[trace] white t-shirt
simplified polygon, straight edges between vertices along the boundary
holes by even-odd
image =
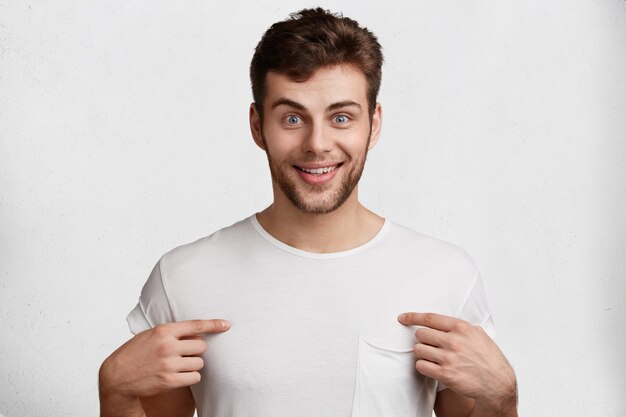
[[[126,318],[134,334],[162,323],[192,319],[228,319],[233,326],[227,332],[205,336],[209,348],[203,356],[202,382],[191,387],[199,417],[431,417],[436,392],[444,386],[416,372],[412,348],[415,343],[415,327],[401,325],[396,318],[402,312],[434,312],[457,317],[482,326],[493,337],[493,326],[480,276],[471,258],[457,246],[423,235],[387,219],[375,237],[359,247],[341,252],[322,254],[307,252],[287,245],[271,236],[253,215],[194,242],[176,248],[161,257],[142,290],[138,304]]]

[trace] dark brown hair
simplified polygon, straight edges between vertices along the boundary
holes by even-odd
[[[305,81],[319,68],[345,64],[350,64],[362,71],[368,83],[367,99],[370,118],[374,111],[381,80],[381,70],[383,59],[381,47],[373,33],[365,28],[361,28],[357,22],[351,19],[318,7],[314,9],[304,9],[290,15],[288,19],[273,24],[265,33],[256,47],[250,66],[250,74],[254,101],[261,118],[263,114],[262,104],[265,95],[266,75],[270,71],[286,75],[295,81]]]

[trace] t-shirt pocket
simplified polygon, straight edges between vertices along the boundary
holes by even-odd
[[[420,374],[415,368],[415,358],[412,348],[404,349],[393,349],[377,346],[360,337],[359,342],[355,388],[352,411],[352,417],[431,417],[436,393],[436,381]]]

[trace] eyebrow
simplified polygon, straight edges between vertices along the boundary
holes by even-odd
[[[330,111],[345,107],[357,107],[359,111],[360,109],[361,111],[361,105],[355,102],[350,100],[345,100],[347,101],[343,101],[331,104],[331,105],[326,109]]]
[[[280,98],[275,101],[272,104],[271,108],[272,110],[281,105],[286,105],[297,109],[303,111],[306,109],[303,105],[292,100],[285,98]]]
[[[306,107],[299,103],[289,99],[285,98],[280,98],[272,103],[271,108],[272,110],[281,105],[286,105],[292,107],[301,111],[305,111]],[[330,111],[345,107],[356,107],[361,111],[361,105],[353,101],[349,100],[346,100],[338,102],[332,104],[327,107],[327,111]]]

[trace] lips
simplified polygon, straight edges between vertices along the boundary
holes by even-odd
[[[337,164],[314,164],[318,167],[312,167],[312,165],[308,164],[301,166],[294,165],[302,179],[306,182],[312,185],[320,185],[330,181],[334,177],[344,163],[339,163]]]
[[[339,164],[336,165],[319,167],[317,168],[310,168],[298,166],[295,167],[297,168],[304,172],[308,172],[308,173],[317,175],[326,173],[331,172],[336,169],[339,165]]]

